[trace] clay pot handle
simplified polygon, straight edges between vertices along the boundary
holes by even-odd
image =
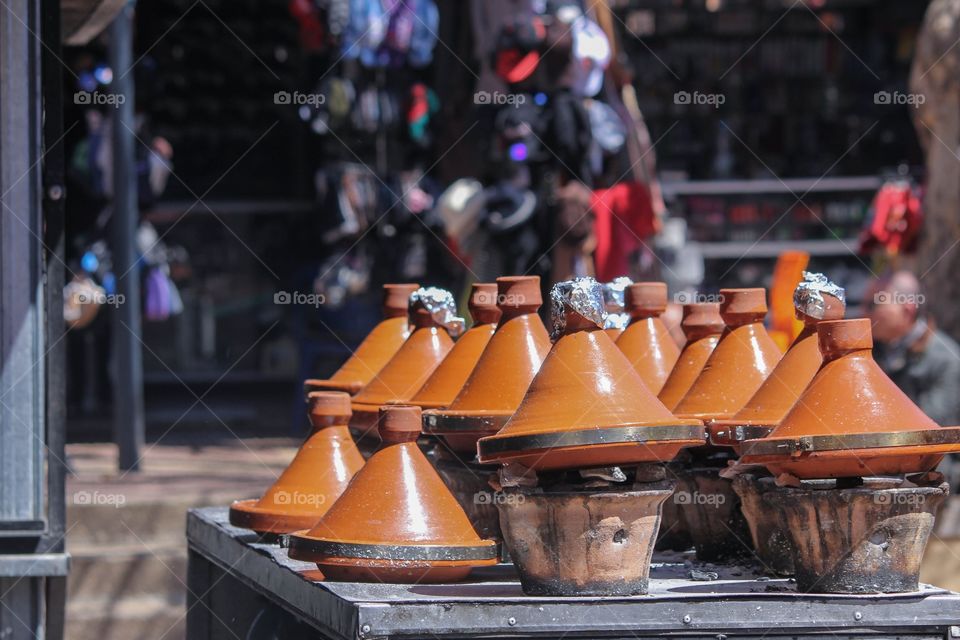
[[[873,346],[872,333],[872,326],[869,318],[822,321],[817,326],[819,348],[825,362],[833,360],[847,354],[857,351],[871,350]]]
[[[667,308],[667,285],[662,282],[640,282],[629,285],[625,292],[625,303],[627,312],[634,318],[646,318],[660,316]]]
[[[383,317],[387,318],[398,317],[405,317],[408,313],[409,299],[412,293],[419,288],[419,284],[407,283],[403,284],[383,284],[383,298],[382,309]]]
[[[468,303],[468,309],[475,324],[493,324],[497,322],[501,315],[501,309],[497,306],[498,294],[498,287],[496,283],[474,283],[471,288],[470,297]]]
[[[540,289],[540,276],[508,276],[497,278],[497,303],[502,313],[501,320],[529,313],[536,313],[542,304],[542,297]]]
[[[724,322],[720,315],[720,303],[688,303],[683,305],[683,318],[681,322],[681,328],[688,341],[700,339],[707,336],[721,334],[724,328]]]
[[[392,444],[416,441],[420,434],[422,425],[421,408],[417,406],[407,405],[392,405],[380,407],[378,416],[379,424],[378,432],[382,442]]]
[[[762,322],[767,313],[766,292],[764,288],[731,288],[720,290],[721,301],[720,306],[720,314],[727,327],[734,327],[756,322]]]

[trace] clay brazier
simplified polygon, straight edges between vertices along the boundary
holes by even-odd
[[[363,466],[364,461],[350,435],[347,425],[351,415],[349,394],[342,392],[311,392],[307,397],[308,413],[313,430],[290,463],[277,480],[259,500],[245,500],[234,502],[230,510],[230,521],[233,525],[251,529],[263,534],[283,534],[313,526],[342,493],[353,476]]]
[[[464,579],[473,567],[497,564],[497,543],[478,536],[458,503],[416,444],[421,429],[421,409],[413,406],[391,406],[383,408],[379,416],[379,430],[382,446],[356,475],[342,495],[310,531],[291,534],[289,557],[316,563],[327,580],[401,583],[452,582]]]
[[[326,390],[335,391],[343,391],[354,394],[368,384],[396,353],[410,334],[408,318],[408,304],[410,295],[420,287],[416,284],[384,284],[383,289],[383,319],[364,339],[346,362],[328,379],[307,379],[304,383],[305,392]]]

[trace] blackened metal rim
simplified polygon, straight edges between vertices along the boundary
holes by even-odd
[[[803,436],[796,438],[762,438],[745,441],[742,446],[742,456],[785,455],[823,451],[852,450],[861,450],[917,446],[957,445],[957,450],[960,451],[960,427],[945,427],[945,428],[910,431],[855,434]]]
[[[634,443],[640,444],[648,442],[665,443],[676,441],[700,441],[705,443],[705,434],[703,425],[659,425],[655,426],[633,426],[602,428],[597,427],[572,431],[499,437],[482,440],[478,442],[478,452],[481,459],[501,454],[536,450],[564,448],[577,446],[608,445]]]
[[[445,413],[424,413],[422,417],[422,429],[424,433],[441,435],[447,433],[472,433],[493,434],[500,430],[511,416],[506,414],[500,415],[493,414],[479,415],[461,415]]]
[[[479,561],[498,559],[499,553],[496,543],[478,546],[408,545],[386,545],[337,542],[306,537],[301,535],[291,535],[289,541],[292,556],[301,555],[380,560],[415,561]]]

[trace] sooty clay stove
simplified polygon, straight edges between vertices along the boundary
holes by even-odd
[[[676,419],[649,390],[629,361],[604,331],[604,308],[601,286],[590,277],[556,284],[551,292],[555,342],[513,416],[496,435],[479,439],[478,454],[481,463],[502,463],[497,501],[505,543],[518,570],[524,592],[533,595],[629,595],[647,592],[650,562],[660,518],[661,506],[671,493],[674,484],[666,480],[663,465],[685,447],[702,445],[705,438],[701,421]]]

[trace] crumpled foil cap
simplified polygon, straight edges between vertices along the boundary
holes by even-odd
[[[456,303],[452,294],[447,290],[435,287],[421,287],[410,296],[409,305],[411,310],[416,303],[420,303],[430,314],[434,321],[446,328],[451,337],[458,337],[465,329],[465,320],[457,315]]]
[[[603,284],[603,297],[607,314],[604,329],[615,329],[624,330],[629,323],[630,319],[630,315],[624,312],[625,306],[625,289],[634,282],[629,278],[625,276],[621,276],[616,278],[610,282]]]
[[[826,305],[823,295],[827,294],[837,299],[845,306],[845,289],[829,280],[823,273],[803,271],[803,279],[797,286],[794,293],[794,306],[797,311],[815,319],[823,319],[825,315]]]
[[[585,318],[595,323],[598,328],[603,328],[605,324],[606,314],[603,296],[603,286],[592,277],[582,277],[556,283],[551,289],[550,293],[552,317],[552,325],[551,338],[555,341],[563,334],[566,328],[566,310],[570,308]]]

